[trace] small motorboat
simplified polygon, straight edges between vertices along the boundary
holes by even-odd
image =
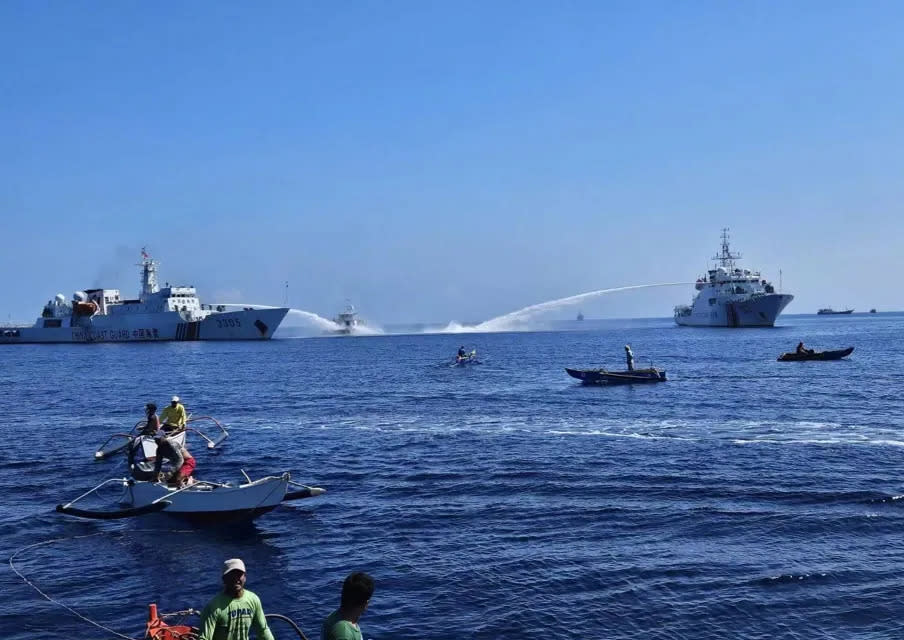
[[[605,369],[577,369],[565,368],[566,372],[572,377],[580,380],[585,385],[615,385],[662,382],[666,381],[666,371],[651,367],[646,369],[637,369],[625,371],[609,371]]]
[[[477,364],[481,364],[481,361],[477,358],[477,354],[476,349],[464,355],[457,355],[454,363],[452,364],[455,366],[465,366]]]
[[[853,352],[854,348],[850,347],[842,350],[826,351],[819,352],[815,351],[810,351],[802,353],[794,352],[784,353],[777,358],[778,361],[801,361],[838,360],[847,357]]]
[[[109,479],[68,503],[58,505],[55,511],[73,516],[92,519],[117,519],[161,512],[200,522],[249,520],[270,511],[283,502],[313,497],[326,493],[324,489],[300,484],[292,481],[289,472],[276,476],[269,476],[253,481],[245,474],[246,483],[236,485],[197,480],[183,487],[174,487],[162,482],[144,481],[131,478]],[[123,491],[118,503],[120,508],[112,510],[106,509],[95,510],[78,508],[74,505],[105,486],[119,482]]]

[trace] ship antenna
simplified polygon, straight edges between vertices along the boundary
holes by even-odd
[[[288,307],[288,296],[289,282],[285,280],[284,304],[284,306]]]
[[[159,291],[156,269],[158,262],[152,259],[146,250],[146,246],[141,248],[142,262],[136,265],[142,267],[141,279],[140,300],[145,301],[149,295],[156,293]]]
[[[721,253],[711,258],[715,261],[719,262],[720,266],[727,268],[730,272],[734,267],[734,261],[741,258],[741,254],[737,253],[733,254],[730,250],[729,243],[729,228],[722,228],[722,236]]]

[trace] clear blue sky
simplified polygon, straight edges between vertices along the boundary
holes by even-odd
[[[787,312],[811,312],[823,305],[904,308],[896,276],[902,271],[904,4],[897,2],[321,2],[6,2],[0,3],[0,217],[5,241],[0,256],[0,320],[33,319],[50,296],[100,285],[136,292],[138,248],[147,244],[167,281],[197,285],[204,300],[281,304],[287,279],[292,306],[332,316],[349,297],[375,322],[482,320],[528,304],[599,288],[696,278],[717,249],[720,227],[729,226],[747,267],[757,267],[797,296]],[[666,316],[693,293],[689,288],[620,294],[584,307],[588,316]]]

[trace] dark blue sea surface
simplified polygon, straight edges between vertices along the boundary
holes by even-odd
[[[15,564],[39,589],[91,619],[131,637],[141,637],[148,602],[166,611],[202,607],[218,591],[221,561],[240,556],[248,565],[248,587],[260,595],[266,611],[293,617],[314,640],[321,620],[335,608],[344,575],[359,568],[374,575],[378,588],[361,623],[366,639],[774,638],[900,638],[904,619],[904,433],[903,315],[826,316],[784,316],[776,329],[695,329],[674,327],[670,320],[582,322],[569,331],[459,335],[399,335],[357,338],[276,339],[263,343],[200,343],[6,346],[0,350],[0,547],[7,557],[30,543],[57,541],[20,552]],[[163,514],[110,522],[86,521],[54,513],[54,506],[125,470],[123,459],[95,462],[92,454],[109,433],[131,429],[149,400],[163,406],[175,392],[194,415],[212,415],[227,424],[232,436],[214,453],[193,445],[201,479],[239,481],[243,468],[252,478],[289,470],[295,480],[329,489],[323,496],[282,506],[250,524],[195,528]],[[0,571],[0,636],[6,639],[114,637],[39,596],[8,568]],[[631,343],[640,366],[650,361],[668,371],[669,382],[650,386],[586,388],[564,374],[564,367],[623,366],[623,344]],[[780,363],[775,358],[802,340],[814,348],[857,347],[848,361]],[[484,364],[465,368],[448,366],[459,345],[478,348]],[[278,639],[294,637],[287,626],[272,623]],[[118,493],[103,494],[110,506]]]

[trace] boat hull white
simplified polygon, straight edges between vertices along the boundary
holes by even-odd
[[[41,320],[36,326],[0,327],[0,343],[87,343],[110,342],[147,342],[215,340],[269,340],[288,312],[289,308],[274,308],[212,313],[198,321],[185,321],[178,312],[121,314],[114,317],[101,315],[78,319],[73,325],[71,319],[65,319],[60,326],[41,326]],[[58,323],[44,323],[50,325]]]
[[[289,473],[285,473],[280,476],[269,476],[245,485],[235,486],[212,485],[201,482],[185,490],[174,493],[174,489],[161,483],[134,481],[127,482],[120,503],[123,508],[133,509],[145,507],[162,498],[171,503],[162,512],[186,518],[207,521],[221,519],[247,519],[266,513],[278,506],[286,496],[290,479]]]
[[[698,327],[772,327],[779,315],[793,299],[793,295],[773,293],[761,295],[751,298],[740,298],[730,301],[720,301],[716,304],[710,306],[707,300],[702,300],[703,296],[699,296],[692,307],[684,312],[676,312],[675,321],[678,325]]]

